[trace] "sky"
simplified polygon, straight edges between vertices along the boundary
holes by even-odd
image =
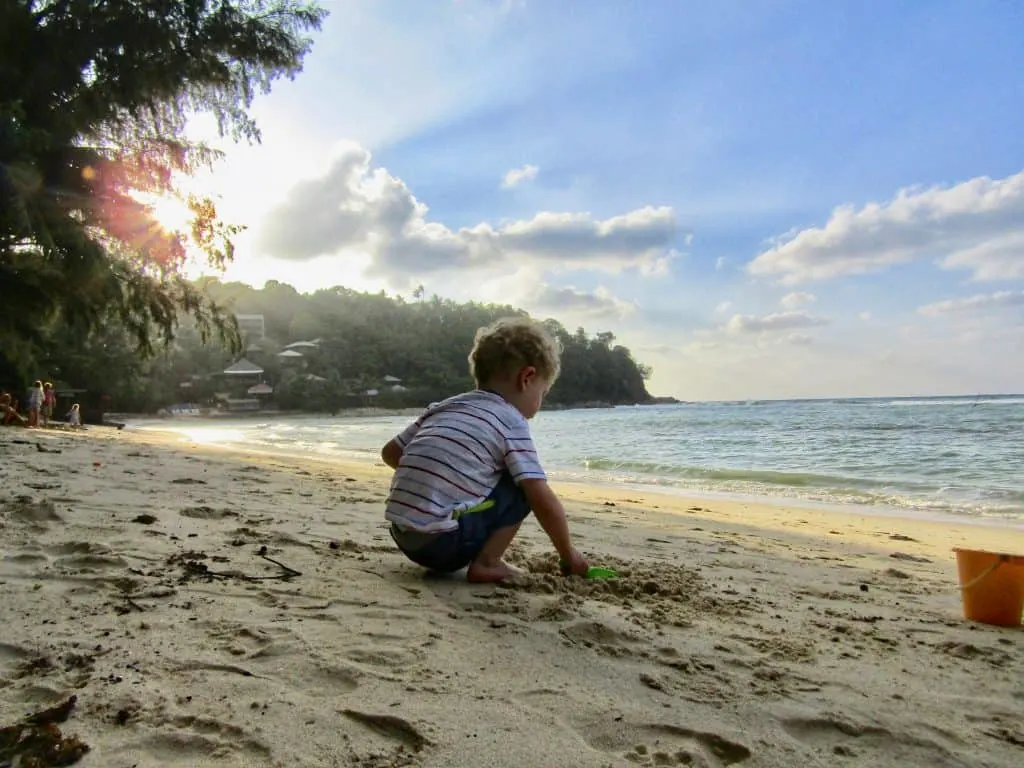
[[[1024,69],[1020,5],[1010,0],[715,0],[587,0],[326,0],[330,14],[299,77],[281,82],[252,106],[263,135],[257,146],[230,146],[213,173],[191,183],[218,198],[223,218],[247,226],[225,278],[260,285],[273,278],[305,291],[337,285],[409,296],[417,286],[445,297],[508,303],[592,332],[610,330],[655,372],[648,388],[655,394],[705,400],[1024,392]]]

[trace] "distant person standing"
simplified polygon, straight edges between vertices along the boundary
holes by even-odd
[[[47,427],[53,416],[54,408],[56,404],[56,394],[52,382],[45,382],[43,386],[44,396],[42,408],[43,425]]]
[[[42,382],[36,379],[29,391],[27,402],[29,414],[28,421],[28,427],[39,427],[39,422],[40,412],[43,406],[45,397]]]
[[[81,427],[81,422],[80,407],[78,403],[74,403],[67,415],[68,424],[73,427]]]

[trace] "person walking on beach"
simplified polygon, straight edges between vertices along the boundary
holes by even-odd
[[[380,456],[395,471],[386,504],[385,517],[391,524],[390,532],[400,550],[412,561],[435,572],[452,572],[468,566],[467,579],[472,582],[498,582],[517,573],[502,558],[531,509],[554,546],[565,572],[585,576],[589,565],[572,545],[564,507],[549,485],[533,444],[528,422],[536,414],[560,370],[560,353],[557,343],[542,325],[527,318],[510,318],[478,330],[468,363],[478,388],[429,406],[422,415],[385,445]]]
[[[45,382],[43,386],[43,391],[42,420],[44,426],[48,426],[53,415],[53,411],[56,403],[56,394],[52,382]]]
[[[28,427],[37,427],[39,423],[40,412],[42,408],[44,400],[44,392],[41,380],[36,380],[30,389],[28,395],[28,408],[29,412],[28,423]]]
[[[71,427],[76,428],[81,426],[80,404],[76,403],[71,406],[71,408],[66,417],[68,422]]]

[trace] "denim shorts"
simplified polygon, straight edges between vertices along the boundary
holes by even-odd
[[[467,566],[474,560],[490,537],[498,530],[520,524],[530,512],[530,506],[523,491],[506,471],[486,500],[476,507],[461,514],[458,518],[458,528],[441,533],[426,534],[413,531],[404,531],[393,523],[390,530],[392,536],[399,548],[410,560],[430,570],[448,573],[456,571]]]

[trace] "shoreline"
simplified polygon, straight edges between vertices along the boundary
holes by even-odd
[[[960,524],[1012,531],[1024,535],[1024,520],[996,516],[972,515],[915,510],[889,506],[834,502],[804,499],[798,497],[758,495],[709,490],[696,491],[668,484],[620,483],[595,477],[584,479],[563,477],[572,471],[555,468],[549,474],[553,486],[602,489],[606,493],[621,497],[640,494],[664,499],[665,505],[717,503],[799,511],[803,510],[846,517],[878,518],[899,521],[956,525]],[[343,466],[365,466],[386,469],[375,454],[367,452],[365,459],[354,452],[343,456],[304,454],[245,447],[241,444],[193,441],[183,433],[148,426],[134,429],[126,428],[126,434],[146,433],[160,435],[154,442],[171,445],[187,445],[197,450],[212,450],[227,455],[243,456],[257,455],[291,461],[308,460]]]
[[[713,498],[707,496],[665,493],[659,489],[640,489],[607,484],[552,479],[551,484],[570,511],[575,503],[591,509],[608,507],[625,512],[630,524],[642,527],[670,527],[695,518],[727,526],[756,536],[757,532],[794,534],[824,540],[842,540],[847,545],[872,548],[887,556],[893,553],[925,556],[946,564],[952,585],[956,584],[954,547],[1002,552],[1009,546],[1015,553],[1024,553],[1024,527],[1001,521],[988,522],[878,514],[819,505],[780,504],[771,499]],[[208,453],[236,462],[258,461],[277,468],[305,471],[312,464],[382,485],[382,494],[392,473],[381,461],[347,460],[331,456],[285,454],[271,451],[247,450],[237,446],[189,441],[178,433],[141,430],[122,433],[125,438],[146,433],[157,438],[152,440],[140,439],[140,443],[180,452]],[[378,515],[383,522],[383,502]]]
[[[173,433],[91,430],[79,433],[1,432],[0,548],[0,726],[77,696],[77,706],[61,729],[91,746],[80,768],[223,766],[409,768],[597,768],[648,765],[760,768],[902,768],[907,765],[1017,768],[1024,735],[1019,715],[1024,673],[1024,631],[964,622],[951,546],[1024,550],[1024,535],[980,526],[894,520],[738,502],[687,500],[622,488],[553,483],[566,503],[576,544],[592,562],[618,569],[620,580],[596,582],[561,577],[550,544],[535,521],[527,521],[510,549],[509,560],[527,572],[506,585],[472,585],[461,576],[431,577],[400,554],[388,536],[382,508],[389,471],[382,465],[224,450],[182,441]]]

